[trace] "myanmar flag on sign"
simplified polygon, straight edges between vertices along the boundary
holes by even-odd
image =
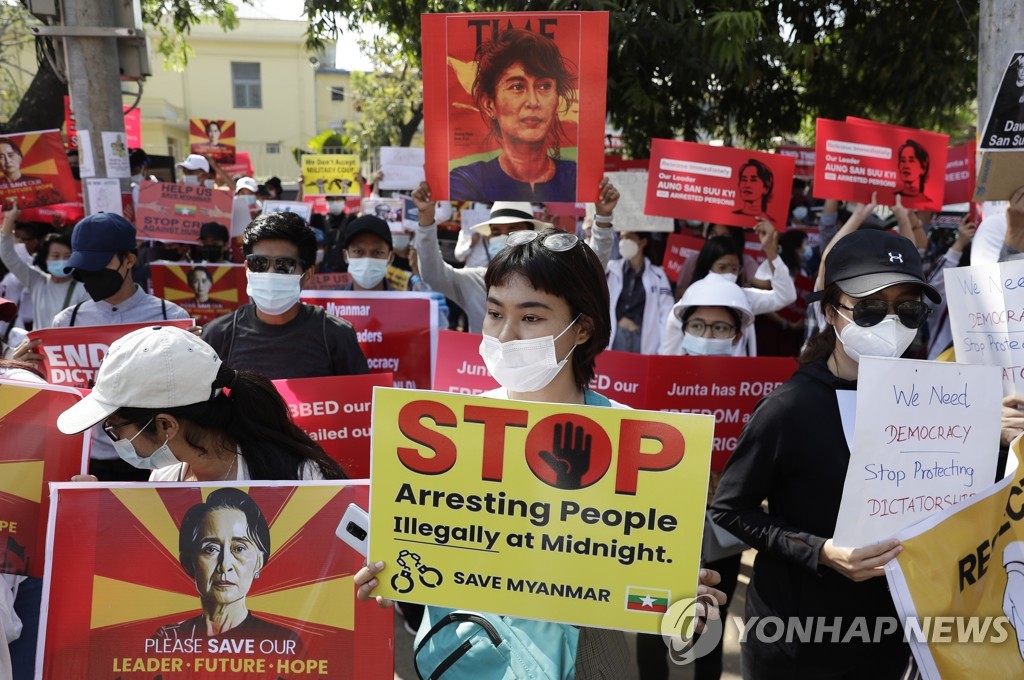
[[[175,204],[175,213],[178,214],[190,216],[193,216],[197,213],[195,205],[181,204]]]
[[[627,591],[626,610],[660,613],[666,613],[671,595],[671,591],[644,587],[628,586]]]

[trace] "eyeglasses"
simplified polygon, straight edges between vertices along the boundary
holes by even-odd
[[[889,314],[890,303],[884,300],[875,299],[858,301],[852,308],[840,303],[837,306],[853,312],[853,320],[859,327],[870,327],[878,324]],[[918,300],[899,302],[894,308],[901,324],[909,329],[918,329],[925,321],[933,310],[925,303]]]
[[[575,246],[579,241],[578,237],[574,234],[566,232],[560,232],[556,233],[551,233],[541,238],[541,245],[554,252],[564,252],[569,250]],[[514,231],[509,235],[505,245],[512,247],[522,245],[533,241],[540,237],[540,232],[529,230]]]
[[[123,438],[116,434],[116,431],[128,425],[137,425],[144,422],[145,424],[140,428],[140,432],[146,428],[155,418],[151,418],[145,421],[133,421],[122,423],[115,425],[104,425],[102,429],[113,442],[118,441]]]
[[[297,258],[289,257],[275,257],[262,255],[250,254],[245,257],[247,268],[254,273],[264,273],[272,270],[274,273],[283,274],[294,274],[300,266],[300,262]]]
[[[685,331],[690,335],[699,336],[703,336],[707,328],[711,328],[712,337],[716,339],[726,339],[734,337],[737,331],[737,326],[723,322],[716,322],[709,324],[701,320],[688,320],[684,326]]]

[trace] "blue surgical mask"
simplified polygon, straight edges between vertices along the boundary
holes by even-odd
[[[493,258],[497,256],[504,248],[508,239],[508,235],[498,235],[489,237],[487,246],[490,257]]]
[[[159,469],[180,463],[168,446],[168,439],[148,457],[140,457],[134,448],[133,442],[149,424],[152,420],[145,424],[132,439],[120,439],[113,442],[113,447],[121,459],[138,469],[149,470]]]
[[[65,277],[69,275],[64,272],[64,269],[67,265],[68,260],[48,260],[46,264],[48,273],[54,277]]]

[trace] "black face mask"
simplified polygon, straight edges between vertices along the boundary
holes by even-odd
[[[155,250],[156,260],[177,261],[181,260],[181,252],[175,248],[157,248]]]
[[[224,251],[222,246],[201,246],[199,250],[200,258],[205,261],[210,262],[219,262],[224,260]]]
[[[122,277],[117,270],[105,269],[95,272],[75,271],[75,278],[82,282],[86,291],[94,301],[101,301],[113,296],[119,291],[124,281],[128,277],[128,272]]]

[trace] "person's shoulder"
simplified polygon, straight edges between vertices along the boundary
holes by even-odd
[[[500,166],[495,159],[491,161],[478,161],[453,169],[449,172],[450,196],[452,200],[475,200],[481,198],[479,190],[488,174],[493,174],[493,166],[497,166],[499,172],[501,172]]]
[[[310,308],[309,313],[312,318],[320,319],[322,317],[326,317],[328,332],[334,331],[344,334],[355,333],[354,326],[346,319],[329,313],[323,308],[316,305],[306,305]]]
[[[152,471],[148,481],[153,482],[175,482],[183,479],[184,473],[185,463],[178,463],[178,464],[156,469]]]
[[[157,298],[157,299],[163,301],[161,306],[166,308],[166,316],[167,320],[185,320],[191,318],[191,314],[179,305],[173,302]]]

